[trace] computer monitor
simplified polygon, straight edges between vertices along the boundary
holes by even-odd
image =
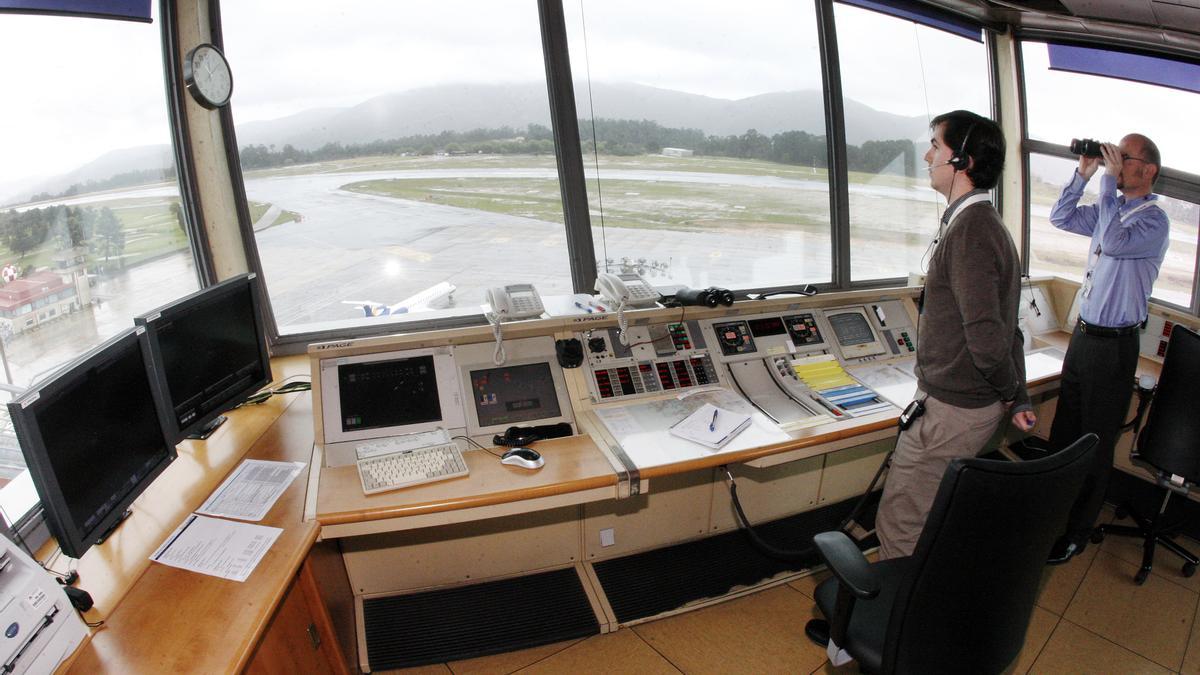
[[[202,436],[224,420],[221,413],[240,403],[272,380],[256,275],[243,274],[199,291],[135,319],[135,324],[145,327],[151,355],[157,365],[158,388],[163,392],[161,412],[171,439],[176,443],[191,435]]]
[[[460,430],[464,428],[463,406],[451,347],[438,347],[323,359],[320,364],[323,439],[325,443],[361,440],[429,431],[439,428]]]
[[[886,348],[868,317],[866,308],[861,306],[825,310],[825,315],[844,358],[850,359],[886,353]]]
[[[175,445],[168,437],[157,409],[152,380],[152,368],[144,328],[131,329],[89,352],[7,406],[32,479],[47,514],[50,527],[65,555],[76,558],[101,540],[126,517],[128,506],[175,457]]]
[[[458,365],[463,392],[473,401],[466,406],[468,434],[487,436],[505,431],[512,425],[542,425],[573,422],[569,395],[561,369],[557,363],[553,338],[546,336],[505,341],[506,361],[501,366],[494,363],[494,346],[492,342],[461,345],[456,348],[455,359]]]

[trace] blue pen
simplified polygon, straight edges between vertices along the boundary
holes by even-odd
[[[713,413],[712,418],[709,425],[709,432],[715,432],[715,425],[719,409],[714,409]]]
[[[588,313],[593,313],[593,309],[590,307],[584,305],[580,302],[576,301],[574,303],[576,307],[583,310]]]

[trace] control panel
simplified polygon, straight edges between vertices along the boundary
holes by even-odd
[[[589,374],[588,385],[593,402],[609,401],[715,384],[721,382],[695,322],[662,324],[646,327],[628,328],[629,346],[621,346],[614,329],[585,333],[579,336],[585,346]]]

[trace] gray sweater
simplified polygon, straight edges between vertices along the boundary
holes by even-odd
[[[998,401],[1014,403],[1013,412],[1029,407],[1025,383],[1023,340],[1017,324],[1020,295],[1020,272],[1017,251],[995,208],[985,201],[967,206],[954,218],[932,255],[925,283],[923,311],[920,320],[916,370],[920,388],[941,401],[964,408],[979,408]]]

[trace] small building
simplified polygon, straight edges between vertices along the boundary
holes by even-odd
[[[694,155],[694,151],[690,149],[676,148],[671,148],[667,147],[662,149],[661,155],[668,157],[690,157]]]
[[[43,270],[34,272],[6,284],[0,288],[0,324],[8,326],[13,336],[42,323],[79,309],[80,305],[75,285],[72,281],[52,271]]]

